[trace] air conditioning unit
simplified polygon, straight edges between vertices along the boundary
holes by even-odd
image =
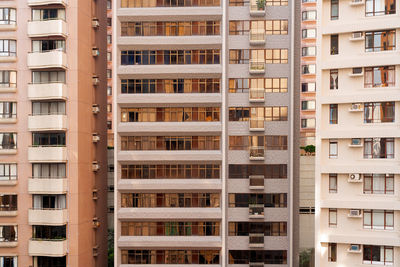
[[[97,246],[94,246],[92,249],[94,258],[95,257],[99,256],[98,255],[98,252],[99,246],[95,245]]]
[[[355,209],[351,209],[348,216],[351,217],[360,217],[361,215],[361,210]]]
[[[98,190],[97,189],[93,189],[92,194],[92,198],[93,200],[97,200],[98,198]]]
[[[93,143],[96,143],[100,141],[100,137],[98,133],[93,133],[92,135],[92,139]]]
[[[99,84],[100,82],[100,80],[98,76],[93,76],[92,79],[93,85],[95,85],[95,86]]]
[[[99,54],[99,49],[95,47],[93,47],[92,50],[92,56],[97,57],[95,56],[99,56],[100,52]]]
[[[97,18],[93,18],[92,21],[92,27],[94,28],[98,28],[100,25],[99,20]]]
[[[100,227],[100,222],[99,222],[97,217],[94,217],[93,220],[93,224],[92,224],[95,229]]]
[[[350,252],[360,252],[361,250],[361,246],[358,244],[351,244],[348,250]]]
[[[352,39],[359,39],[363,37],[363,32],[353,32],[352,35]]]
[[[362,104],[360,103],[352,103],[351,108],[352,111],[361,111],[362,109]]]
[[[352,68],[352,74],[355,75],[362,74],[363,70],[361,67],[356,67],[358,68]]]
[[[92,110],[93,114],[98,114],[100,111],[100,109],[98,105],[97,104],[93,104],[92,106]]]
[[[353,174],[349,174],[349,181],[353,181],[356,182],[361,181],[361,175],[359,174],[351,173]]]
[[[92,164],[92,170],[96,172],[100,169],[100,166],[98,162],[97,161],[93,161]]]
[[[352,3],[359,3],[363,2],[363,0],[352,0]]]
[[[352,138],[351,141],[351,145],[354,146],[360,146],[361,144],[361,138]]]

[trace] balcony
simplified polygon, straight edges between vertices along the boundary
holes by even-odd
[[[263,61],[254,60],[250,60],[249,65],[249,73],[252,74],[264,74],[265,72],[265,62]]]
[[[56,68],[61,68],[66,69],[67,67],[67,56],[65,52],[56,50],[50,50],[52,51],[42,52],[37,52],[29,53],[27,58],[28,63],[27,64],[30,69]]]
[[[265,29],[251,29],[249,33],[249,39],[250,45],[265,45],[266,42],[265,39],[266,38]]]
[[[65,178],[55,177],[53,178],[47,177],[43,178],[30,178],[28,181],[28,192],[31,194],[63,194],[67,192],[68,184],[68,180]]]
[[[249,233],[249,248],[263,248],[264,246],[264,233]]]
[[[0,93],[15,93],[17,90],[15,82],[14,84],[8,83],[0,83]]]
[[[27,0],[28,5],[31,6],[52,5],[51,4],[57,5],[61,5],[66,6],[67,4],[67,0]]]
[[[264,267],[264,262],[249,262],[249,267]]]
[[[254,118],[250,118],[249,125],[249,131],[265,131],[264,120],[265,119]]]
[[[28,118],[28,127],[29,131],[43,131],[62,130],[66,130],[67,128],[67,116],[65,115],[30,115]]]
[[[14,31],[17,29],[17,25],[14,20],[13,22],[10,21],[9,20],[7,24],[0,24],[0,31]]]
[[[252,160],[264,160],[264,147],[262,146],[254,146],[250,147],[249,155],[249,159]]]
[[[65,21],[61,19],[52,19],[54,20],[30,21],[28,23],[28,27],[27,31],[29,37],[40,37],[59,36],[66,37],[67,35],[67,25]]]
[[[249,101],[252,102],[264,102],[265,100],[265,92],[264,88],[250,88],[249,91]]]
[[[28,216],[28,223],[31,225],[62,225],[66,224],[68,220],[67,221],[68,216],[67,209],[29,209]]]
[[[264,181],[265,177],[261,175],[252,175],[250,176],[249,177],[249,189],[252,190],[263,190],[264,188]]]
[[[3,176],[1,180],[0,178],[0,186],[14,186],[18,184],[17,175],[11,175],[9,174],[8,178],[7,176]]]
[[[31,256],[44,256],[61,257],[66,255],[67,253],[67,241],[62,239],[63,240],[44,240],[30,239],[29,242],[28,254]]]
[[[12,124],[17,122],[17,119],[16,114],[9,113],[5,113],[1,114],[0,112],[0,124]]]
[[[249,204],[249,219],[263,219],[264,217],[264,205],[262,204]]]
[[[65,83],[58,82],[60,83],[51,83],[33,84],[29,84],[28,87],[28,98],[31,100],[36,100],[57,99],[63,99],[63,100],[67,99],[67,87]]]
[[[255,16],[259,17],[260,16],[265,16],[265,1],[250,0],[250,16]]]
[[[31,162],[63,162],[67,161],[67,148],[64,146],[36,146],[34,147],[29,147],[28,150],[28,160]]]

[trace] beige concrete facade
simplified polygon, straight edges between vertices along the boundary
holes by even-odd
[[[104,40],[106,33],[106,23],[105,2],[89,0],[36,0],[16,1],[1,1],[0,10],[2,17],[0,28],[0,40],[3,46],[0,58],[1,85],[0,102],[16,102],[17,109],[16,120],[3,123],[0,127],[3,139],[0,155],[1,177],[0,191],[2,195],[0,226],[5,227],[16,226],[9,237],[1,236],[0,261],[5,266],[97,266],[106,266],[106,181],[106,89],[106,47]],[[17,133],[14,141],[6,140],[3,133]],[[92,104],[99,104],[101,111],[98,115],[93,115]],[[99,161],[101,168],[96,172],[92,171],[92,161]],[[94,88],[92,81],[93,75],[97,75],[102,82]],[[93,132],[100,133],[100,141],[95,144],[92,140]],[[92,21],[95,17],[99,20],[101,28],[92,28]],[[17,201],[4,200],[4,195],[17,195]],[[101,53],[94,57],[92,53],[93,47],[97,47]],[[2,116],[11,116],[9,110],[2,108]],[[94,217],[100,224],[96,230],[93,226]],[[17,74],[9,80],[7,70]],[[9,166],[16,166],[11,174],[8,170]],[[6,243],[15,244],[14,239],[18,244],[10,247]],[[16,147],[9,144],[14,142],[18,143]],[[98,199],[94,200],[95,191]]]
[[[298,266],[298,212],[299,114],[295,114],[300,102],[300,92],[294,90],[301,80],[296,70],[300,68],[298,53],[293,46],[300,47],[300,40],[295,38],[295,29],[299,24],[300,5],[283,1],[258,9],[255,1],[135,1],[115,0],[113,4],[113,123],[114,130],[115,206],[115,266],[128,267],[142,264],[147,266],[174,265],[239,267],[250,266]],[[253,147],[237,150],[231,148],[230,137],[256,136],[286,136],[288,144],[280,149],[272,148],[254,156],[251,152]],[[249,118],[234,119],[233,109],[247,109],[272,106],[288,107],[288,119],[279,118],[274,121],[262,118],[262,125],[256,129],[250,127]],[[231,24],[246,25],[256,21],[262,24],[271,19],[282,20],[282,28],[274,30],[287,33],[263,35],[253,40],[251,29],[245,29],[243,34],[233,34]],[[230,86],[234,79],[285,79],[277,92],[271,92],[265,84],[255,100],[249,94],[259,87],[253,86],[240,91]],[[266,63],[268,56],[260,63],[252,50],[269,51],[282,48],[282,63]],[[211,25],[220,25],[216,34],[210,25],[203,34],[182,34],[190,29],[176,26],[177,32],[170,25],[189,24],[200,25],[206,21]],[[218,80],[218,90],[197,90],[194,80]],[[207,149],[192,149],[202,137],[218,137],[218,147],[209,145]],[[191,169],[198,165],[218,166],[218,175],[200,175]],[[202,119],[191,108],[218,108],[219,116]],[[282,230],[273,234],[267,231],[254,233],[255,225],[280,225]],[[253,169],[273,166],[284,166],[285,175],[262,171],[262,175]],[[193,224],[217,224],[208,234],[195,232]],[[165,109],[191,109],[190,118],[181,113],[175,117]],[[177,84],[182,80],[191,85],[182,90],[178,85],[168,86],[170,80]],[[176,146],[165,144],[175,138],[186,141]],[[142,86],[152,79],[157,85],[156,90]],[[233,52],[243,50],[241,60],[234,61]],[[176,223],[189,228],[169,231]],[[197,200],[201,195],[210,196],[210,200],[205,202]],[[217,51],[218,55],[202,57],[209,51]],[[247,174],[234,168],[251,169]],[[156,33],[147,25],[157,25]],[[242,224],[250,227],[242,233]],[[180,50],[184,50],[185,58],[179,56]],[[128,87],[129,82],[136,82],[135,87]],[[180,165],[187,169],[174,171]],[[175,55],[181,61],[175,65]],[[151,115],[143,115],[144,110]]]
[[[371,6],[363,1],[338,1],[338,19],[331,19],[332,1],[319,1],[318,5],[317,72],[317,127],[316,184],[315,188],[316,206],[315,230],[316,234],[316,266],[400,266],[400,253],[398,236],[400,171],[398,164],[400,150],[398,124],[399,105],[400,63],[399,49],[400,45],[400,6],[398,1],[384,3],[381,10],[378,0]],[[380,113],[380,106],[387,106],[391,115]]]

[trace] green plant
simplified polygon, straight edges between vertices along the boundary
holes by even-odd
[[[267,0],[257,0],[257,6],[258,10],[263,10],[265,9],[266,1]]]
[[[314,256],[313,258],[314,250],[312,249],[306,249],[302,251],[301,251],[299,255],[299,267],[313,267],[314,265]]]
[[[300,147],[302,149],[307,153],[305,154],[311,155],[309,154],[314,154],[315,152],[315,146],[313,145],[309,145]]]
[[[108,232],[108,267],[113,267],[114,265],[114,231],[113,229],[109,229]]]

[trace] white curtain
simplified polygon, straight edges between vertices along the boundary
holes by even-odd
[[[373,216],[372,214],[373,224],[373,228],[376,229],[384,229],[384,211],[382,210],[373,210]]]
[[[34,209],[41,209],[43,207],[42,202],[42,196],[40,195],[34,195],[33,198],[33,205]]]
[[[393,158],[394,156],[394,142],[386,142],[386,150],[387,158]]]
[[[59,209],[65,209],[66,207],[66,196],[64,195],[57,195],[56,202],[56,208]]]
[[[374,174],[373,179],[373,190],[375,194],[383,194],[385,189],[385,175],[379,174]]]

